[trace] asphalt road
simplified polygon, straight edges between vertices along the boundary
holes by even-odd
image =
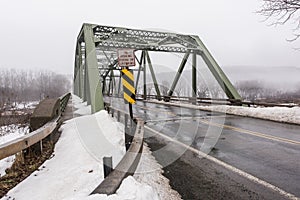
[[[142,102],[138,102],[133,107],[135,115],[143,118],[147,123],[148,127],[173,139],[188,145],[230,165],[254,176],[300,198],[300,126],[280,123],[265,120],[214,113],[192,109]],[[171,168],[176,171],[181,162],[185,162],[194,173],[201,174],[197,171],[200,165],[199,159],[195,158],[191,159],[192,154],[186,149],[181,151],[174,147],[169,147],[169,142],[164,142],[152,133],[148,131],[148,136],[145,140],[149,143],[151,148],[159,161],[166,169]],[[252,183],[241,181],[232,181],[227,177],[218,177],[219,182],[212,185],[221,183],[217,190],[219,194],[232,193],[232,196],[212,196],[211,199],[219,198],[239,197],[242,199],[254,199],[263,197],[266,199],[274,199],[274,194],[277,199],[283,198],[278,192],[270,190],[258,185],[249,187]],[[111,102],[112,106],[120,108],[127,111],[129,109],[124,104],[123,99],[113,99]],[[186,196],[182,190],[181,193],[187,199],[194,197],[198,199],[197,192],[194,192],[196,196]],[[165,174],[171,181],[176,182],[176,176],[170,177]],[[233,183],[246,185],[246,189],[241,188]],[[182,182],[181,186],[172,186],[177,190],[185,186]],[[230,173],[221,170],[220,173],[224,175]],[[200,167],[207,170],[207,165]],[[251,195],[244,195],[245,191]],[[174,152],[170,154],[170,148]],[[227,188],[226,191],[219,188]],[[239,188],[238,191],[231,188]],[[217,165],[210,165],[214,167]]]

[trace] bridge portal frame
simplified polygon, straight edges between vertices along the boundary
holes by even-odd
[[[104,109],[103,94],[105,92],[107,77],[109,80],[109,86],[108,93],[113,92],[113,86],[117,87],[113,70],[119,70],[117,58],[117,49],[121,49],[128,48],[142,51],[140,60],[136,56],[139,66],[136,84],[136,90],[138,85],[140,74],[143,70],[144,80],[143,95],[145,99],[147,95],[146,78],[146,66],[149,68],[158,100],[161,99],[161,95],[158,84],[148,51],[184,53],[184,56],[179,67],[167,96],[172,96],[182,72],[190,55],[192,55],[192,97],[197,97],[197,61],[196,63],[197,56],[200,56],[206,64],[214,77],[229,99],[241,100],[241,97],[221,68],[198,36],[164,32],[151,31],[99,25],[85,23],[82,27],[77,39],[75,55],[74,80],[74,93],[84,99],[91,107],[92,113]],[[103,55],[99,57],[99,52]],[[120,84],[118,91],[120,93]]]

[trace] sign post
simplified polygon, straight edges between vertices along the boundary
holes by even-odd
[[[121,74],[122,72],[122,79],[124,95],[124,101],[129,104],[129,113],[132,120],[133,118],[132,104],[134,104],[136,102],[135,95],[134,78],[133,71],[128,69],[131,66],[135,66],[135,61],[134,50],[132,49],[119,49],[118,52],[118,63],[121,68],[122,66]]]

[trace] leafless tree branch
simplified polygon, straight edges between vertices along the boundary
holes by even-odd
[[[262,0],[263,3],[260,10],[256,12],[258,13],[265,17],[265,21],[270,21],[271,17],[276,19],[269,24],[269,25],[274,26],[279,25],[283,25],[290,21],[294,20],[296,25],[294,29],[293,28],[294,36],[292,39],[288,39],[286,40],[291,42],[296,40],[299,39],[300,35],[300,18],[299,14],[300,8],[300,0]]]

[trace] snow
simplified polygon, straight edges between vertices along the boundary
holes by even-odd
[[[300,125],[300,107],[296,106],[291,108],[285,107],[249,107],[235,106],[221,105],[211,106],[195,105],[184,103],[176,102],[178,103],[162,102],[154,100],[152,100],[148,102],[150,102],[168,105],[175,105],[188,108],[200,109],[201,110],[220,112],[230,114],[242,116],[251,117],[262,119],[270,120],[274,121],[287,123],[298,124]]]
[[[109,196],[104,194],[96,194],[88,196],[85,195],[87,194],[81,194],[75,197],[68,198],[63,200],[126,200],[159,200],[158,194],[153,190],[153,188],[146,184],[143,184],[136,181],[132,176],[129,176],[125,179],[124,179],[120,187],[117,191],[116,194],[110,195]]]
[[[0,145],[13,140],[20,137],[25,135],[25,134],[29,133],[29,127],[27,126],[18,125],[12,124],[13,125],[0,126]],[[15,157],[14,155],[0,160],[0,177],[4,176],[6,174],[5,171],[7,169],[11,167],[14,161]]]
[[[177,191],[173,190],[169,184],[169,180],[165,177],[162,175],[164,171],[163,171],[162,167],[155,159],[146,143],[144,143],[143,149],[143,153],[141,157],[141,159],[134,175],[134,177],[138,181],[142,183],[151,185],[151,186],[158,194],[160,199],[177,200],[181,199],[180,195]]]
[[[29,132],[29,128],[28,126],[14,125],[8,125],[6,126],[1,126],[0,129],[0,145],[13,140],[22,136],[23,136]],[[11,167],[14,161],[15,157],[16,156],[11,156],[0,160],[0,177],[4,176],[6,174],[5,171],[7,169]]]
[[[290,108],[286,107],[245,107],[229,106],[225,106],[226,112],[226,113],[231,114],[242,116],[253,117],[263,119],[271,120],[279,122],[291,123],[296,124],[300,124],[300,107],[294,107]],[[211,110],[212,109],[216,110],[214,111],[219,111],[221,106],[212,106]],[[206,106],[200,106],[200,108],[205,109],[210,109],[210,108]]]
[[[25,134],[29,133],[29,126],[25,126],[12,124],[12,125],[1,126],[0,129],[0,144],[2,144],[20,137],[25,135]]]
[[[0,161],[0,177],[5,176],[3,175],[7,175],[6,174],[5,170],[9,168],[13,165],[15,159],[15,155],[11,156],[10,156],[1,160]]]
[[[76,113],[85,113],[86,115],[71,119],[65,122],[61,128],[62,134],[55,146],[54,152],[50,159],[43,163],[40,168],[11,190],[1,200],[13,199],[24,200],[30,199],[33,200],[50,200],[57,199],[75,200],[114,199],[155,199],[159,199],[158,193],[152,187],[145,183],[140,183],[130,176],[125,179],[116,193],[109,196],[103,194],[89,195],[100,183],[104,179],[102,158],[105,156],[112,156],[114,168],[125,154],[124,135],[124,126],[118,122],[105,111],[101,111],[91,115],[87,114],[88,108],[79,98],[73,95],[73,99],[74,107],[81,111]]]
[[[24,108],[29,109],[34,109],[39,103],[39,101],[29,101],[31,102],[26,102],[15,104],[17,105],[13,108],[16,109],[26,109]]]

